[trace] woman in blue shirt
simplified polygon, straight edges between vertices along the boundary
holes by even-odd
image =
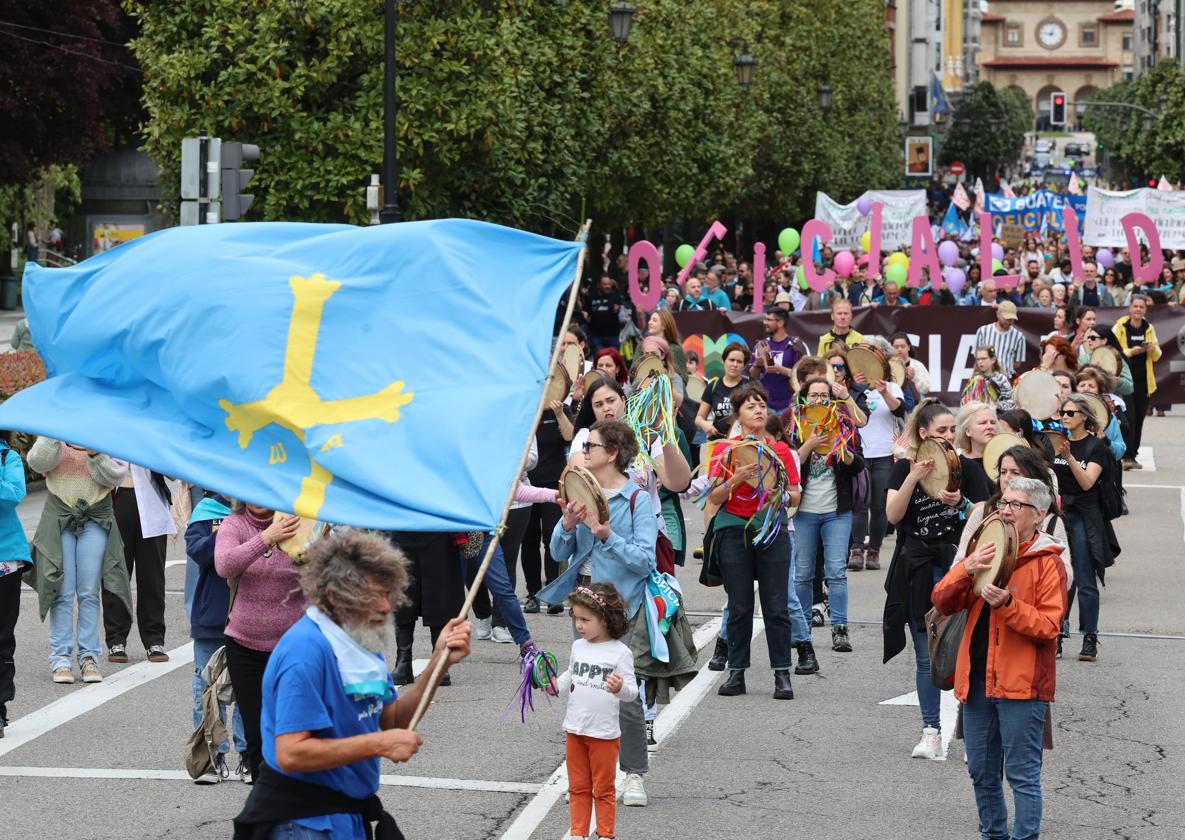
[[[19,614],[20,602],[21,575],[31,562],[28,542],[16,511],[17,506],[26,494],[23,462],[18,453],[9,446],[10,431],[0,431],[0,738],[7,724],[7,704],[15,697],[15,628]]]

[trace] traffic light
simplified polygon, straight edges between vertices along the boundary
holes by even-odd
[[[1148,178],[1147,184],[1149,188],[1153,188],[1157,187],[1158,183],[1157,178]]]
[[[1067,98],[1065,92],[1058,92],[1050,93],[1050,125],[1063,126],[1066,124],[1066,110]]]
[[[181,161],[181,225],[187,225],[219,223],[220,168],[221,140],[202,135],[195,138],[183,138]]]
[[[255,195],[243,192],[256,171],[252,168],[243,168],[243,163],[257,161],[260,156],[259,146],[235,141],[228,141],[221,144],[221,181],[222,221],[237,221],[246,213],[253,203]]]

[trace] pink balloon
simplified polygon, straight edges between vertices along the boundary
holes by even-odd
[[[958,261],[959,255],[959,249],[957,244],[953,241],[948,240],[943,242],[938,247],[937,252],[941,261],[944,266],[952,266]]]
[[[843,278],[847,278],[855,267],[855,259],[850,251],[840,251],[834,257],[833,263],[836,273]]]
[[[1108,248],[1100,248],[1096,254],[1097,263],[1105,269],[1113,267],[1115,263],[1115,259],[1113,254]]]
[[[1004,249],[1002,245],[993,242],[991,246],[991,251],[993,258],[1002,262],[1004,255]]]
[[[857,209],[862,216],[868,216],[872,207],[872,199],[867,195],[863,195],[856,201]]]
[[[949,268],[945,274],[946,287],[954,294],[959,294],[965,286],[966,280],[966,275],[963,270],[956,268]]]

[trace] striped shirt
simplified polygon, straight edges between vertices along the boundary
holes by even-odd
[[[976,347],[987,345],[993,347],[998,361],[1008,377],[1012,377],[1015,373],[1018,363],[1023,363],[1026,358],[1026,343],[1024,335],[1017,327],[1013,326],[1004,332],[999,331],[995,322],[980,327],[976,333]]]

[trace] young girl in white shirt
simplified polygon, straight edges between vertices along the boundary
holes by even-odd
[[[595,798],[597,837],[612,839],[615,835],[616,793],[615,782],[620,742],[619,703],[636,701],[638,693],[631,650],[620,640],[629,630],[624,601],[612,583],[593,583],[587,586],[579,586],[569,595],[570,610],[579,638],[573,643],[569,668],[557,679],[558,693],[568,700],[563,726],[566,732],[566,755],[569,783],[570,835],[575,840],[588,837]]]

